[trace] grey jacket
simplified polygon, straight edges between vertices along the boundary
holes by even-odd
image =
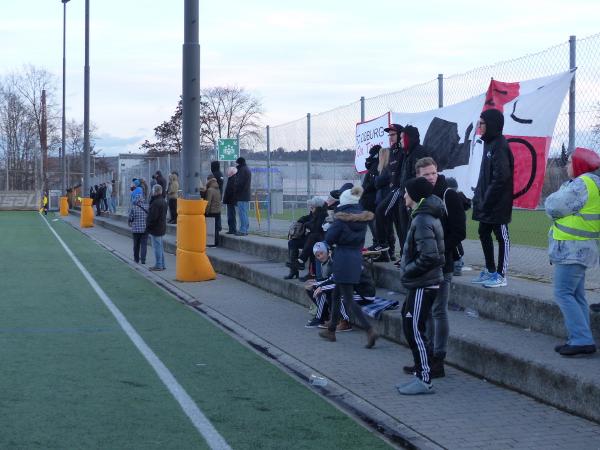
[[[598,262],[599,253],[598,244],[599,240],[568,240],[558,241],[553,239],[552,234],[552,229],[549,232],[549,246],[548,251],[551,264],[581,264],[588,268],[595,266]],[[587,188],[579,176],[566,182],[554,193],[547,197],[545,204],[545,210],[547,215],[554,220],[577,213],[584,206],[588,198]],[[597,172],[583,174],[593,179],[600,190],[600,176],[596,175]]]

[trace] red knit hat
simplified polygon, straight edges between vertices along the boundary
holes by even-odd
[[[571,156],[573,171],[573,176],[576,177],[580,175],[588,172],[592,172],[600,168],[600,156],[594,151],[586,148],[578,147],[573,152]]]

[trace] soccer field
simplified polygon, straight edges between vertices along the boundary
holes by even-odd
[[[135,449],[239,448],[306,449],[321,448],[368,449],[389,448],[387,443],[330,404],[306,386],[247,348],[196,311],[176,301],[173,297],[63,221],[30,212],[0,212],[1,285],[0,290],[1,385],[0,408],[0,448],[70,448]],[[52,227],[97,287],[92,285],[52,232]]]

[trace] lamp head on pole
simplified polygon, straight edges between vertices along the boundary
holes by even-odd
[[[69,2],[71,0],[61,0],[62,3],[65,4]]]

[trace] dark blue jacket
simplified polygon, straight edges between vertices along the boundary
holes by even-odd
[[[325,239],[329,246],[335,245],[333,264],[333,275],[336,283],[353,284],[359,284],[362,268],[362,256],[361,252],[364,245],[366,231],[368,222],[375,218],[372,212],[366,211],[358,204],[340,206],[336,210],[334,216],[335,220],[326,232]]]

